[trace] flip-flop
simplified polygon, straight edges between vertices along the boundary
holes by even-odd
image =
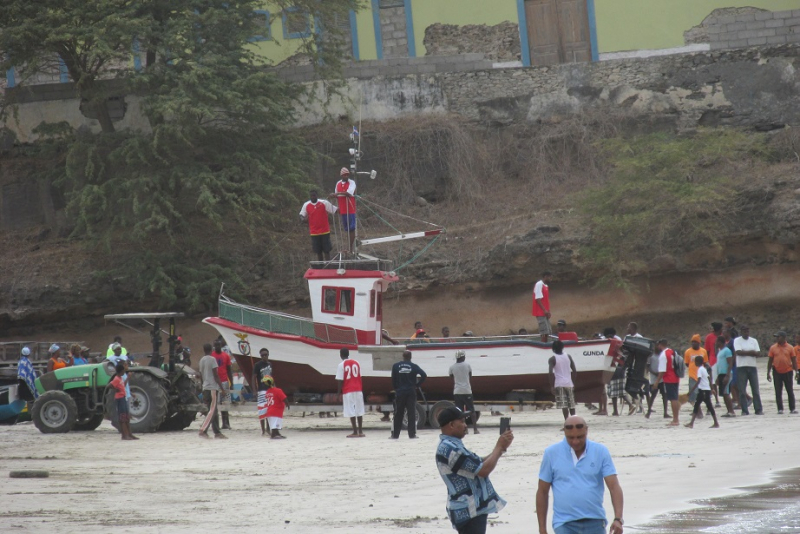
[[[356,434],[352,434],[345,436],[348,438],[354,438],[361,437],[360,435]]]

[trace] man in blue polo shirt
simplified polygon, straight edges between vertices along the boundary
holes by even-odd
[[[513,441],[513,433],[509,428],[500,436],[492,452],[483,458],[465,448],[462,441],[468,430],[465,420],[465,413],[454,405],[443,410],[438,416],[438,423],[442,432],[435,456],[438,470],[448,490],[447,511],[452,524],[459,534],[485,534],[487,525],[488,514],[499,512],[506,503],[495,491],[488,477],[495,468],[499,459]]]
[[[536,496],[536,507],[540,534],[547,534],[546,521],[547,517],[549,493],[552,486],[554,498],[553,507],[553,528],[557,534],[605,534],[607,521],[603,503],[603,482],[608,486],[614,511],[614,518],[609,530],[610,534],[623,534],[623,494],[610,453],[604,445],[588,440],[588,426],[584,419],[578,416],[571,416],[564,422],[565,441],[549,446],[545,451],[540,468],[538,488]]]

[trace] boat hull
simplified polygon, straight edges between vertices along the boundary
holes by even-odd
[[[270,350],[270,360],[277,385],[289,393],[328,393],[337,391],[335,375],[340,360],[339,349],[350,349],[350,357],[359,361],[362,371],[363,391],[367,394],[387,395],[393,390],[391,379],[391,363],[398,360],[400,352],[386,355],[387,347],[339,345],[296,336],[267,332],[215,317],[203,320],[218,330],[226,341],[246,379],[250,380],[254,363],[262,347]],[[474,340],[445,343],[421,343],[406,346],[412,353],[412,360],[429,375],[421,389],[429,400],[452,399],[453,381],[448,372],[455,359],[455,352],[462,349],[473,371],[471,383],[475,398],[481,400],[504,400],[513,390],[536,390],[536,400],[552,400],[548,371],[548,361],[552,354],[551,345],[527,339],[478,338]],[[610,380],[612,359],[608,354],[610,343],[607,339],[566,343],[565,350],[575,362],[578,373],[575,388],[577,402],[599,401],[603,386]]]

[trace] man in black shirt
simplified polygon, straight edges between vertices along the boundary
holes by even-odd
[[[262,436],[268,436],[270,435],[266,413],[267,409],[266,402],[266,394],[268,387],[263,381],[264,377],[268,376],[272,376],[272,368],[269,359],[269,350],[263,347],[260,351],[261,360],[254,365],[253,372],[253,380],[252,384],[257,388],[257,408],[262,432]]]
[[[404,413],[407,413],[408,425],[408,434],[410,439],[416,439],[416,389],[423,383],[427,376],[425,372],[417,365],[411,362],[412,355],[410,351],[404,351],[403,356],[403,361],[395,363],[392,368],[392,382],[395,393],[395,407],[393,431],[389,439],[399,439]]]

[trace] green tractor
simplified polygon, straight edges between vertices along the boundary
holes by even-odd
[[[183,317],[183,313],[155,313],[151,314],[127,314],[105,315],[106,320],[143,320],[152,326],[153,355],[148,366],[130,365],[128,375],[131,396],[129,409],[131,431],[138,433],[185,429],[195,420],[197,413],[207,410],[198,397],[201,389],[198,373],[188,366],[175,362],[175,318]],[[113,389],[107,386],[115,374],[115,365],[107,360],[101,363],[67,367],[43,375],[35,380],[39,395],[30,412],[35,425],[42,433],[59,433],[95,430],[106,417],[117,427],[117,418]],[[162,344],[160,322],[164,318],[169,319],[169,351],[165,361],[158,350]]]

